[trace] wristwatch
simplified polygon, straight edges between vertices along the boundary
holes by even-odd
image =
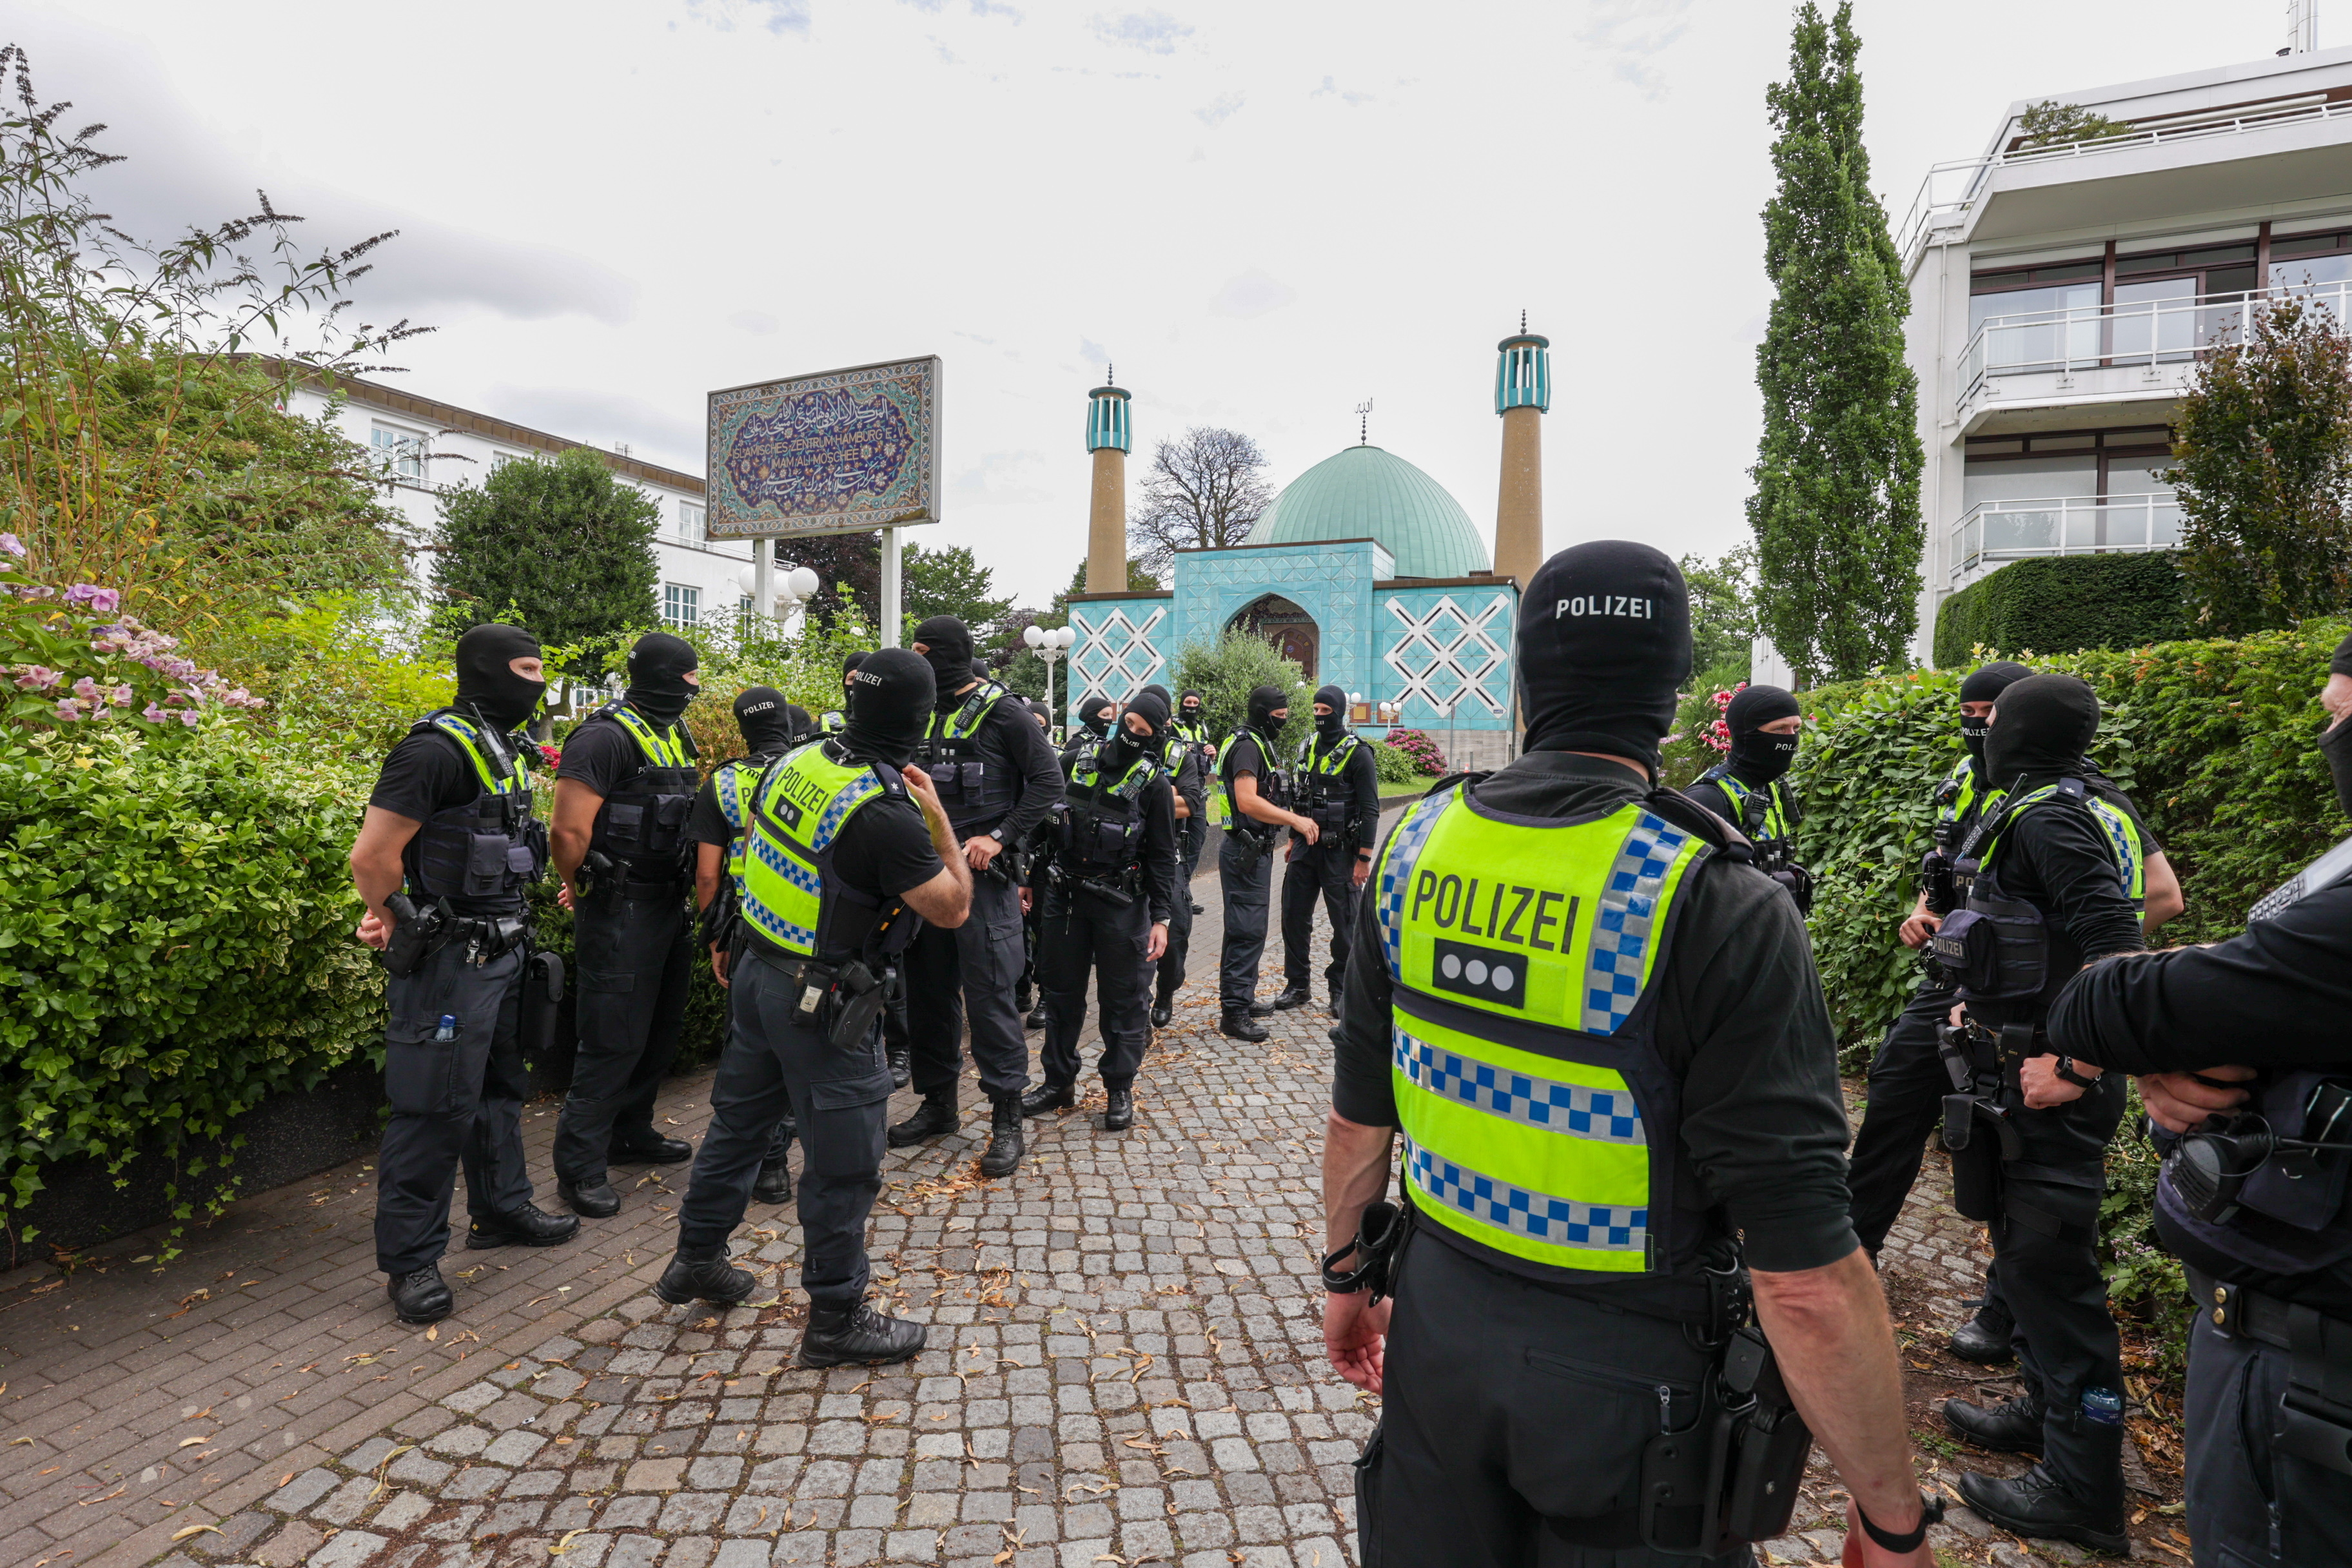
[[[1921,1492],[1922,1516],[1918,1524],[1910,1531],[1901,1534],[1883,1530],[1871,1521],[1856,1500],[1855,1510],[1865,1532],[1882,1550],[1895,1553],[1915,1552],[1924,1542],[1930,1526],[1941,1522],[1945,1510],[1944,1499],[1932,1495]]]
[[[2074,1058],[2068,1055],[2062,1055],[2057,1058],[2054,1068],[2056,1075],[2069,1083],[2086,1089],[2095,1086],[2096,1078],[2087,1078],[2076,1072]]]

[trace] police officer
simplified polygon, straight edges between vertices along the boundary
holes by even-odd
[[[1272,1004],[1278,1010],[1304,1006],[1313,1000],[1309,984],[1314,910],[1319,897],[1331,923],[1330,960],[1325,971],[1332,1013],[1338,1012],[1349,955],[1354,896],[1368,878],[1378,832],[1380,810],[1377,764],[1371,750],[1349,728],[1347,693],[1337,685],[1325,685],[1314,694],[1314,729],[1298,753],[1294,775],[1299,810],[1316,823],[1320,836],[1311,846],[1294,837],[1289,846],[1281,898],[1286,987]]]
[[[1227,1037],[1257,1043],[1270,1037],[1257,1019],[1272,1013],[1274,1005],[1254,999],[1265,941],[1273,851],[1282,829],[1286,826],[1312,847],[1321,831],[1312,819],[1287,809],[1289,784],[1276,765],[1279,736],[1288,719],[1288,696],[1276,687],[1258,686],[1248,696],[1245,722],[1221,743],[1216,763],[1225,830],[1219,864],[1223,907],[1220,1031]]]
[[[456,648],[457,683],[453,703],[421,719],[386,757],[349,859],[367,913],[357,933],[391,968],[384,1079],[392,1110],[382,1138],[374,1229],[378,1261],[394,1312],[403,1323],[432,1323],[454,1310],[454,1299],[436,1265],[446,1247],[456,1173],[462,1159],[467,1181],[469,1248],[561,1244],[578,1233],[578,1218],[547,1215],[535,1206],[520,1132],[520,1104],[530,1094],[518,1038],[529,941],[525,887],[541,874],[547,854],[544,829],[533,817],[528,742],[520,734],[545,687],[539,642],[520,627],[484,624],[464,633]]]
[[[1190,688],[1180,695],[1174,727],[1175,735],[1193,750],[1199,775],[1203,784],[1213,771],[1219,739],[1211,730],[1201,690]],[[1187,887],[1204,847],[1208,823],[1206,810],[1197,809],[1188,824],[1190,844],[1185,873]],[[1203,907],[1187,896],[1183,899],[1193,915],[1203,912]]]
[[[2191,1331],[2186,1404],[2188,1526],[2199,1565],[2342,1563],[2352,1537],[2352,840],[2346,840],[2257,908],[2244,934],[2218,944],[2126,956],[2085,969],[2058,995],[2048,1020],[2052,1044],[2083,1067],[2137,1074],[2142,1101],[2172,1146],[2158,1184],[2156,1226],[2164,1247],[2183,1259],[2197,1315]],[[2344,812],[2352,816],[2352,637],[2337,650],[2325,701],[2332,721],[2319,742]],[[2053,1098],[2073,1089],[2053,1073],[2037,1072],[2027,1092]],[[2263,1149],[2273,1140],[2294,1140],[2303,1147]]]
[[[1105,693],[1090,690],[1080,699],[1077,711],[1083,729],[1096,740],[1108,739],[1118,708]],[[1073,735],[1071,745],[1080,744],[1083,738]]]
[[[1326,1137],[1326,1351],[1342,1376],[1383,1396],[1383,1421],[1362,1461],[1360,1560],[1394,1565],[1748,1563],[1745,1546],[1698,1536],[1698,1505],[1721,1480],[1709,1443],[1678,1444],[1674,1434],[1712,1430],[1746,1305],[1736,1236],[1742,1237],[1755,1309],[1795,1403],[1863,1511],[1859,1562],[1929,1565],[1890,1324],[1875,1278],[1848,1224],[1835,1039],[1798,913],[1721,824],[1654,779],[1691,651],[1686,589],[1672,561],[1645,544],[1596,541],[1554,555],[1534,576],[1523,601],[1517,654],[1527,729],[1524,754],[1476,784],[1456,783],[1412,805],[1390,833],[1359,906]],[[1367,1206],[1385,1194],[1397,1133],[1403,1133],[1405,1242],[1387,1258],[1389,1300],[1375,1300],[1351,1264]],[[1798,1441],[1767,1472],[1787,1498],[1805,1448]],[[1787,1515],[1749,1525],[1778,1534]]]
[[[753,793],[768,765],[813,738],[808,715],[771,687],[754,686],[739,694],[732,707],[748,754],[721,763],[701,787],[688,822],[688,836],[696,844],[695,898],[702,917],[700,940],[719,984],[727,987],[732,955],[742,941],[740,916],[745,836]],[[778,1204],[790,1201],[793,1193],[787,1157],[796,1131],[796,1121],[788,1104],[778,1124],[751,1194],[761,1203]]]
[[[980,1164],[987,1176],[1008,1175],[1023,1154],[1021,1098],[1027,1086],[1028,1049],[1013,991],[1024,963],[1017,849],[1062,795],[1063,779],[1057,760],[1020,700],[972,670],[971,632],[954,616],[938,615],[919,625],[911,646],[935,671],[937,692],[919,759],[931,773],[975,878],[971,918],[953,930],[928,929],[915,938],[905,964],[915,1090],[924,1098],[911,1117],[889,1129],[893,1147],[919,1143],[957,1129],[961,1026],[969,1021],[971,1050],[992,1108],[991,1140]]]
[[[1749,685],[1734,694],[1725,714],[1730,746],[1726,757],[1700,776],[1684,793],[1741,830],[1750,842],[1758,868],[1789,889],[1801,915],[1810,911],[1812,879],[1799,859],[1796,829],[1801,818],[1801,805],[1783,776],[1795,759],[1801,720],[1795,698],[1782,688]]]
[[[1955,1207],[1990,1226],[2001,1298],[2011,1313],[2025,1392],[1990,1408],[1956,1397],[1943,1406],[1953,1430],[1982,1447],[2042,1455],[2033,1469],[2015,1480],[1967,1473],[1960,1491],[1979,1515],[2020,1535],[2061,1538],[2111,1553],[2126,1550],[2120,1345],[2095,1248],[2105,1149],[2125,1108],[2123,1079],[2088,1073],[2050,1048],[2043,1026],[2049,1005],[2083,963],[2145,947],[2140,921],[2145,858],[2135,821],[2089,788],[2083,759],[2099,727],[2098,701],[2089,687],[2073,676],[2043,675],[2015,681],[1998,695],[1986,740],[1987,772],[2004,790],[2000,807],[1979,817],[1956,860],[1964,901],[1936,932],[1934,952],[1954,977],[1966,1026],[1950,1037],[1959,1093],[1947,1101],[1946,1145],[1952,1150]],[[2024,1093],[2036,1076],[2053,1074],[2078,1090],[2063,1103],[2036,1103]]]
[[[1151,1028],[1166,1027],[1171,1022],[1173,999],[1183,981],[1193,920],[1199,910],[1190,897],[1191,881],[1198,863],[1206,813],[1205,766],[1198,736],[1206,733],[1197,721],[1189,737],[1172,717],[1160,741],[1160,757],[1173,793],[1178,861],[1169,910],[1169,938],[1156,965],[1156,991],[1149,1019]],[[1168,689],[1154,683],[1142,690],[1167,704]]]
[[[625,698],[593,713],[566,739],[557,773],[552,858],[574,917],[578,1043],[570,1090],[559,1117],[553,1151],[559,1196],[578,1214],[593,1218],[614,1215],[622,1205],[607,1176],[610,1163],[677,1163],[691,1158],[691,1144],[659,1134],[651,1122],[655,1095],[676,1051],[694,963],[686,898],[690,861],[686,827],[700,779],[683,712],[698,689],[698,656],[692,645],[670,634],[648,633],[632,647]]]
[[[744,953],[730,973],[730,1033],[711,1089],[712,1116],[680,1207],[678,1249],[655,1288],[663,1300],[732,1306],[751,1298],[756,1277],[728,1263],[727,1251],[779,1117],[797,1110],[805,1152],[798,1199],[811,1314],[797,1360],[804,1368],[905,1361],[923,1349],[924,1327],[881,1314],[864,1300],[869,1279],[864,1226],[879,1187],[889,1078],[878,1047],[879,976],[919,923],[952,930],[970,913],[971,877],[929,778],[908,763],[934,690],[928,667],[904,649],[874,653],[857,672],[844,731],[772,763],[758,782],[743,879]]]
[[[1169,717],[1165,699],[1144,690],[1130,700],[1108,740],[1082,743],[1065,755],[1067,780],[1064,803],[1055,815],[1051,852],[1038,878],[1041,908],[1039,979],[1048,1022],[1041,1053],[1042,1083],[1020,1102],[1024,1117],[1075,1106],[1087,972],[1094,969],[1099,1002],[1100,1071],[1108,1098],[1103,1130],[1124,1132],[1133,1122],[1132,1085],[1150,1037],[1146,1016],[1152,970],[1168,943],[1177,858],[1171,787],[1161,758],[1161,742]]]
[[[818,719],[817,728],[821,734],[835,734],[845,727],[846,720],[847,694],[855,673],[867,656],[866,651],[854,651],[844,658],[841,678],[844,689],[843,702],[839,708],[826,710]]]
[[[1036,989],[1040,907],[1030,886],[1022,889],[1022,910],[1024,962],[1015,990],[1015,1009],[1024,1014],[1024,1029],[1044,1029],[1046,1022],[1043,1000]],[[1040,823],[1023,847],[1032,865],[1047,850],[1047,836],[1052,826],[1051,817]],[[1026,707],[1051,746],[1052,713],[1050,703],[1030,699]]]

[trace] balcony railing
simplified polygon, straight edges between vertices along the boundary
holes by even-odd
[[[2352,320],[2352,279],[2224,294],[2130,301],[1989,317],[1979,325],[1960,360],[1960,400],[1964,402],[1988,379],[2017,374],[2067,374],[2108,367],[2186,363],[2242,333],[2249,304],[2292,297],[2312,300],[2332,312],[2339,323]]]
[[[2234,135],[2285,125],[2331,120],[2352,114],[2352,101],[2313,101],[2306,96],[2271,106],[2208,114],[2168,117],[2126,133],[2017,150],[1937,164],[1926,175],[1915,200],[1894,233],[1906,265],[1912,263],[1932,230],[1943,227],[1970,208],[1983,193],[1991,172],[2007,165],[2046,163],[2182,142]]]
[[[1952,575],[1957,580],[1984,567],[2023,557],[2150,551],[2173,547],[2179,540],[2179,510],[2171,493],[2164,492],[2104,498],[2048,498],[1986,502],[1969,510],[1955,527]]]

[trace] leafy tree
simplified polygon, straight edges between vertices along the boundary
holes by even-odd
[[[1299,664],[1284,657],[1269,639],[1244,631],[1228,628],[1213,641],[1185,644],[1174,661],[1173,679],[1164,682],[1173,690],[1198,689],[1202,694],[1204,718],[1212,732],[1220,736],[1240,726],[1245,718],[1248,692],[1257,685],[1271,685],[1290,692],[1290,716],[1281,740],[1285,752],[1295,749],[1312,727],[1312,688]]]
[[[871,628],[880,622],[880,544],[878,530],[859,533],[826,534],[775,541],[779,560],[816,571],[822,585],[808,605],[810,616],[826,624],[846,617]]]
[[[1684,554],[1679,563],[1691,596],[1694,671],[1702,677],[1748,679],[1757,622],[1754,587],[1755,552],[1753,546],[1743,544],[1713,562],[1696,554]]]
[[[40,105],[24,51],[10,44],[0,54],[13,102],[0,108],[0,527],[27,545],[30,569],[47,581],[102,583],[123,594],[125,610],[183,630],[210,626],[284,597],[340,589],[380,590],[400,581],[403,554],[393,515],[368,487],[359,449],[324,426],[278,412],[297,379],[331,383],[416,329],[346,323],[345,293],[385,234],[305,259],[291,234],[299,219],[270,208],[155,242],[128,235],[91,205],[88,176],[120,159],[97,146],[98,124],[67,135],[58,122],[69,104]]]
[[[1197,426],[1172,440],[1158,443],[1139,501],[1129,517],[1130,575],[1136,563],[1158,577],[1169,574],[1177,549],[1241,545],[1276,493],[1265,476],[1267,462],[1253,438],[1237,431]]]
[[[1013,608],[1012,599],[993,595],[992,570],[980,565],[968,545],[927,549],[910,543],[902,552],[902,608],[908,637],[919,622],[936,615],[956,616],[972,631],[976,647],[995,632]]]
[[[2176,419],[2175,466],[2168,473],[2183,514],[2181,571],[2193,612],[2207,635],[2235,635],[2343,611],[2352,601],[2352,345],[2331,311],[2318,300],[2291,296],[2253,308],[2244,341],[2225,342],[2201,360]]]
[[[2032,105],[2018,120],[2020,148],[2030,149],[2078,142],[2094,141],[2131,134],[2135,128],[2127,121],[2111,119],[2078,105],[2069,104],[2052,100]]]
[[[1883,209],[1871,192],[1850,0],[1825,20],[1814,0],[1803,0],[1794,26],[1790,79],[1768,89],[1779,190],[1765,210],[1766,268],[1777,289],[1757,363],[1765,415],[1748,516],[1756,538],[1760,623],[1803,684],[1859,677],[1874,666],[1902,663],[1916,623],[1923,534],[1917,500],[1922,455],[1916,427],[1916,379],[1904,361],[1901,330],[1908,296]]]
[[[573,447],[549,460],[529,458],[506,463],[480,480],[451,487],[440,498],[441,538],[434,574],[434,593],[453,629],[513,616],[547,644],[582,647],[587,674],[597,657],[653,619],[658,573],[653,542],[661,515],[656,500],[616,478],[593,448]]]

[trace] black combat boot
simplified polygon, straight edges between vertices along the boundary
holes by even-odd
[[[1977,1363],[1993,1365],[2006,1363],[2012,1359],[2013,1320],[2004,1306],[1989,1300],[1976,1302],[1979,1309],[1975,1315],[1952,1334],[1948,1345],[1949,1352],[1956,1357]]]
[[[2045,1426],[2043,1459],[2023,1477],[2008,1479],[1970,1473],[1960,1477],[1960,1492],[1969,1507],[1990,1523],[2023,1537],[2066,1540],[2102,1552],[2121,1555],[2129,1550],[2121,1457],[2123,1426],[2095,1421],[2078,1408],[2052,1410]]]
[[[1150,1009],[1149,1019],[1150,1026],[1155,1029],[1170,1027],[1172,1017],[1172,1006],[1170,1000],[1163,998],[1158,1002]]]
[[[1032,1010],[1037,1000],[1032,986],[1026,982],[1016,984],[1014,994],[1015,1012],[1025,1014]]]
[[[1024,1022],[1025,1030],[1036,1030],[1045,1028],[1048,1021],[1046,1009],[1041,1002],[1032,1010],[1026,1013]]]
[[[616,1131],[610,1142],[609,1163],[673,1164],[689,1161],[693,1155],[693,1146],[686,1141],[666,1137],[647,1128],[643,1130],[625,1132]]]
[[[1269,1032],[1248,1013],[1227,1011],[1221,1016],[1220,1032],[1226,1037],[1254,1043],[1262,1042],[1269,1038]]]
[[[1007,1175],[1016,1169],[1024,1152],[1023,1121],[1024,1096],[1007,1093],[992,1099],[992,1137],[980,1163],[982,1175],[993,1178]]]
[[[676,1306],[697,1299],[713,1306],[732,1307],[751,1299],[759,1286],[755,1275],[730,1266],[722,1248],[716,1257],[688,1258],[682,1247],[674,1257],[655,1286],[656,1294],[664,1301]]]
[[[886,1049],[886,1063],[891,1077],[894,1091],[907,1088],[911,1079],[910,1052],[907,1047],[896,1047]]]
[[[1253,1001],[1247,1006],[1247,1013],[1253,1017],[1264,1017],[1271,1016],[1276,1009],[1274,1003]]]
[[[1995,1451],[2040,1455],[2042,1450],[2045,1407],[2038,1392],[2029,1389],[2026,1393],[1989,1408],[1959,1398],[1947,1399],[1942,1410],[1947,1422],[1958,1435],[1977,1447]]]
[[[923,1325],[885,1315],[862,1300],[846,1308],[825,1308],[812,1304],[807,1327],[797,1360],[803,1368],[824,1368],[847,1364],[886,1364],[908,1360],[919,1353],[926,1344],[927,1331]]]
[[[1129,1086],[1107,1089],[1107,1105],[1102,1122],[1103,1131],[1125,1131],[1132,1126],[1134,1119],[1133,1096]]]
[[[762,1204],[778,1205],[791,1202],[794,1194],[794,1186],[788,1163],[783,1158],[778,1157],[762,1163],[752,1188],[752,1197]]]
[[[606,1178],[601,1178],[579,1185],[558,1179],[558,1194],[561,1201],[580,1215],[598,1218],[610,1217],[621,1211],[621,1199]]]
[[[1034,1117],[1050,1110],[1066,1110],[1075,1107],[1076,1098],[1074,1085],[1057,1085],[1048,1081],[1021,1097],[1020,1109],[1024,1117]]]
[[[1287,1010],[1307,1006],[1312,1002],[1311,991],[1305,984],[1289,984],[1273,1000],[1271,1006],[1274,1011]]]
[[[528,1201],[514,1210],[492,1215],[472,1217],[466,1242],[467,1249],[484,1249],[510,1245],[542,1247],[559,1245],[577,1236],[581,1223],[575,1215],[556,1216],[541,1210]]]
[[[888,1127],[887,1137],[890,1147],[903,1147],[926,1142],[959,1129],[960,1118],[954,1089],[950,1089],[926,1096],[909,1119]]]
[[[427,1264],[425,1268],[388,1279],[387,1292],[397,1319],[403,1323],[421,1325],[436,1322],[449,1316],[454,1310],[454,1298],[436,1264]]]

